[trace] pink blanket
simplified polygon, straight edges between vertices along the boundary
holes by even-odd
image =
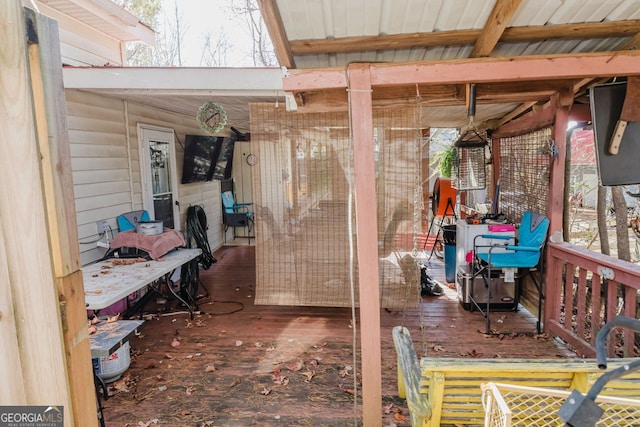
[[[159,235],[145,235],[138,233],[134,230],[130,230],[118,233],[109,246],[113,249],[125,247],[134,247],[146,251],[153,260],[156,260],[175,248],[185,246],[186,242],[182,234],[178,231],[171,229],[165,228],[163,233]]]

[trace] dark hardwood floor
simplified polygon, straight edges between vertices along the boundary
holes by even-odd
[[[209,270],[201,272],[201,279],[210,296],[199,299],[200,312],[193,321],[184,311],[148,317],[139,337],[132,340],[132,364],[122,379],[110,387],[114,395],[103,402],[107,426],[165,425],[169,426],[347,426],[360,424],[359,372],[352,367],[359,365],[360,341],[355,346],[350,308],[270,306],[254,306],[255,276],[254,246],[225,246],[214,254],[218,261]],[[525,311],[494,313],[494,324],[503,334],[488,336],[484,334],[484,318],[478,313],[469,313],[459,304],[454,290],[446,288],[443,296],[423,298],[421,309],[401,311],[381,310],[383,425],[410,426],[406,403],[398,397],[396,382],[396,358],[391,332],[393,326],[406,325],[411,332],[417,352],[432,357],[518,357],[525,358],[574,356],[557,342],[545,336],[534,336],[535,318]],[[439,280],[444,276],[442,263],[433,261],[430,273]]]

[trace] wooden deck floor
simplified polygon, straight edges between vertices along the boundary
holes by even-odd
[[[200,300],[201,313],[192,322],[186,313],[173,313],[148,320],[142,330],[142,335],[132,341],[132,364],[122,380],[113,384],[114,395],[104,402],[107,426],[118,426],[158,425],[173,426],[346,426],[360,424],[355,421],[361,411],[360,398],[354,410],[354,349],[350,309],[310,307],[258,306],[253,304],[255,281],[254,248],[249,246],[226,246],[215,253],[218,262],[200,276],[210,296]],[[405,312],[381,311],[382,361],[383,425],[410,426],[405,402],[396,395],[396,359],[391,333],[392,326],[404,325],[410,328],[418,354],[426,351],[430,357],[523,357],[570,357],[574,355],[554,340],[533,334],[536,319],[525,311],[494,314],[496,328],[506,332],[500,336],[485,336],[484,320],[480,314],[465,311],[459,303],[453,290],[447,288],[444,296],[423,298],[422,308]],[[443,278],[443,266],[434,261],[431,272],[436,278]],[[359,376],[356,372],[356,385],[360,388]],[[359,341],[355,353],[359,355]]]

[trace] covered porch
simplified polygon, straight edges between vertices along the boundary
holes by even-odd
[[[214,254],[219,261],[200,276],[209,296],[198,301],[202,312],[191,322],[187,312],[150,318],[131,344],[133,353],[132,364],[123,379],[110,387],[115,395],[103,402],[107,425],[147,423],[157,418],[159,425],[303,425],[344,426],[362,422],[360,342],[354,340],[351,309],[347,308],[254,305],[255,289],[255,246],[224,246]],[[470,364],[479,359],[538,358],[561,360],[578,356],[568,346],[550,335],[534,335],[536,318],[527,311],[495,313],[495,325],[501,334],[489,335],[484,333],[484,319],[479,313],[466,311],[459,302],[455,290],[445,286],[442,297],[423,297],[419,308],[380,311],[383,425],[409,426],[410,422],[406,401],[398,396],[396,357],[391,331],[394,326],[403,325],[409,329],[419,356],[468,359]],[[429,270],[438,281],[444,282],[444,265],[434,255]],[[178,336],[180,343],[179,347],[172,347],[171,343]]]

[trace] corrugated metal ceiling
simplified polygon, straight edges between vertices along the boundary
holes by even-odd
[[[288,40],[331,39],[358,36],[374,36],[386,34],[402,34],[473,30],[482,29],[496,3],[494,0],[276,0]],[[508,27],[522,27],[640,19],[640,0],[523,0],[510,20]],[[316,68],[340,66],[357,61],[375,62],[380,61],[434,61],[467,58],[473,49],[472,45],[395,50],[391,47],[385,51],[302,55],[294,55],[296,68]],[[629,38],[614,37],[587,41],[574,40],[509,43],[499,43],[490,56],[509,56],[556,53],[587,52],[615,50]]]

